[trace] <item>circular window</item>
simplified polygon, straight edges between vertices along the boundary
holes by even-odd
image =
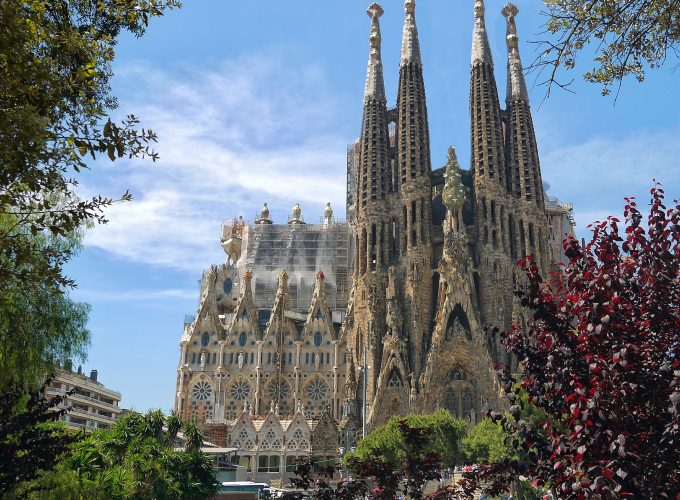
[[[238,381],[233,384],[231,388],[231,395],[233,399],[241,401],[246,399],[250,396],[251,388],[247,382],[243,381]]]
[[[223,289],[225,294],[230,294],[232,290],[233,286],[233,282],[231,278],[226,278],[223,284]]]
[[[309,398],[316,401],[321,400],[325,398],[328,391],[328,385],[323,381],[318,379],[311,382],[307,390]]]
[[[275,382],[271,383],[268,390],[268,394],[272,400],[277,400],[277,394],[281,398],[287,398],[290,392],[290,389],[286,381],[281,381],[280,385]]]
[[[211,385],[207,382],[203,381],[199,381],[192,389],[192,398],[196,401],[206,401],[211,397],[212,393],[212,389]]]
[[[314,335],[314,345],[317,346],[317,347],[321,345],[323,338],[323,337],[320,331],[316,331]]]
[[[242,331],[239,336],[239,345],[242,347],[246,345],[247,341],[247,333],[244,331]]]
[[[207,347],[209,344],[210,338],[210,334],[207,332],[205,332],[202,337],[202,338],[201,342],[202,346]]]

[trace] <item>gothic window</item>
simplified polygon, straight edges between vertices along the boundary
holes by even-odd
[[[451,372],[449,378],[452,380],[465,380],[466,376],[465,371],[459,368],[454,368]]]
[[[205,401],[209,399],[212,395],[212,387],[208,382],[204,381],[200,381],[194,385],[191,395],[193,400],[200,401]]]
[[[318,307],[316,314],[316,319],[320,321],[323,319],[323,314],[320,307],[319,309]]]
[[[307,390],[308,396],[311,400],[317,401],[325,399],[328,392],[328,386],[324,381],[319,379],[314,379],[309,385]]]
[[[246,399],[250,396],[251,391],[251,387],[247,382],[243,381],[236,381],[232,386],[230,391],[231,393],[231,397],[236,400],[242,401]]]
[[[239,344],[242,348],[243,347],[246,345],[248,338],[247,333],[244,331],[242,331],[239,336]]]
[[[463,409],[463,413],[466,417],[469,414],[473,404],[473,398],[472,391],[468,388],[466,388],[463,393],[462,404]]]
[[[230,294],[232,290],[233,286],[233,283],[231,278],[226,278],[223,284],[223,289],[225,294]]]
[[[445,407],[454,417],[458,417],[459,415],[458,395],[453,388],[449,388],[446,394],[445,399]]]
[[[397,369],[393,369],[390,375],[390,377],[388,383],[388,387],[395,388],[399,388],[403,386],[403,384],[399,373]]]
[[[202,334],[201,344],[203,347],[207,347],[209,344],[210,338],[210,334],[207,332],[206,332]]]
[[[323,338],[323,336],[320,331],[316,331],[314,334],[314,345],[318,347],[321,345]]]
[[[196,352],[192,353],[192,364],[195,364],[196,362],[196,353],[194,353]]]

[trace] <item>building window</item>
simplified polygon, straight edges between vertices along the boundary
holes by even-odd
[[[210,334],[207,332],[205,332],[202,337],[201,341],[201,345],[206,348],[209,344],[210,338]]]
[[[225,294],[230,294],[232,290],[233,286],[233,283],[231,278],[226,278],[223,285],[223,289]]]
[[[258,472],[271,473],[278,473],[280,465],[280,457],[276,455],[268,456],[262,454],[259,458]]]
[[[212,359],[212,363],[214,366],[217,362],[217,353],[213,353]]]
[[[239,336],[239,344],[242,348],[243,347],[246,345],[248,338],[247,333],[244,331],[242,331]]]
[[[308,397],[313,400],[317,401],[325,399],[328,392],[328,387],[325,382],[319,379],[316,379],[309,384],[308,391]]]
[[[194,353],[196,352],[192,353],[192,364],[195,364],[196,362],[196,353]]]
[[[251,392],[251,387],[247,382],[243,381],[238,381],[233,384],[230,391],[232,398],[239,401],[243,401],[249,397]]]
[[[203,381],[199,381],[192,389],[192,398],[197,401],[203,401],[207,400],[211,397],[212,393],[212,389],[211,385],[207,382]]]
[[[310,356],[308,352],[307,351],[305,358],[305,364],[307,364],[308,365],[310,360]]]
[[[314,334],[314,345],[318,347],[321,345],[323,338],[323,336],[320,331],[316,331]]]
[[[271,364],[272,362],[272,353],[270,353],[272,352],[268,353],[268,364]]]

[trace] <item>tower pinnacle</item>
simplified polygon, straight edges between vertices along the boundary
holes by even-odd
[[[403,31],[401,54],[401,64],[402,66],[411,62],[421,65],[421,59],[418,33],[415,20],[415,12],[416,4],[415,0],[405,0],[405,19]]]
[[[510,102],[514,100],[528,100],[528,94],[524,77],[522,65],[519,52],[517,31],[516,27],[515,18],[519,11],[513,3],[509,3],[503,8],[502,13],[507,19],[507,27],[506,36],[508,51],[508,77],[506,101]]]
[[[474,11],[475,23],[473,33],[472,51],[471,64],[487,63],[493,67],[493,64],[484,18],[485,11],[484,0],[475,0]]]
[[[371,19],[371,31],[369,39],[370,49],[364,99],[377,99],[386,100],[384,86],[384,81],[381,57],[381,39],[379,19],[384,13],[383,9],[378,3],[374,3],[367,9],[367,13]]]

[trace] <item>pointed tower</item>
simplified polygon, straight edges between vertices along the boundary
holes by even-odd
[[[519,52],[519,43],[515,20],[519,8],[509,2],[502,11],[507,20],[508,69],[506,102],[507,108],[507,123],[506,156],[513,194],[519,202],[519,211],[516,257],[522,257],[529,254],[533,254],[544,271],[551,257],[545,253],[548,252],[544,194],[537,145],[523,70]]]
[[[406,0],[401,52],[399,86],[397,100],[397,157],[401,199],[401,211],[399,225],[396,220],[390,225],[393,231],[392,238],[398,238],[397,229],[401,226],[400,251],[407,278],[404,282],[404,321],[404,332],[394,332],[408,340],[410,363],[417,377],[420,372],[430,339],[431,328],[432,232],[431,201],[432,196],[430,147],[426,99],[418,34],[415,17],[416,0]]]
[[[475,181],[475,188],[482,184],[490,184],[495,183],[505,187],[506,183],[503,143],[503,136],[500,105],[493,69],[493,63],[484,19],[485,9],[483,0],[475,0],[474,9],[475,21],[472,44],[470,103],[472,148],[471,165]]]
[[[374,3],[366,10],[372,22],[369,40],[370,49],[363,106],[362,129],[359,144],[360,156],[358,168],[355,231],[356,259],[354,271],[355,278],[353,292],[356,299],[353,309],[353,316],[348,323],[347,339],[349,344],[354,346],[357,356],[365,356],[370,367],[379,367],[382,350],[380,342],[385,332],[385,290],[387,285],[388,247],[388,236],[390,216],[388,185],[390,162],[388,122],[381,56],[381,40],[379,20],[384,11],[379,4]],[[367,391],[367,402],[371,402],[375,392],[375,383],[378,374],[376,368],[371,368],[368,375]]]
[[[510,328],[512,304],[504,290],[511,290],[512,268],[509,239],[515,203],[510,194],[505,160],[503,123],[490,48],[485,25],[485,9],[483,0],[475,0],[471,66],[470,110],[471,118],[471,167],[473,179],[473,197],[474,229],[471,239],[474,243],[474,260],[477,271],[474,275],[475,297],[480,313],[480,324],[485,325],[497,325],[502,328]],[[492,351],[498,350],[493,346]]]

